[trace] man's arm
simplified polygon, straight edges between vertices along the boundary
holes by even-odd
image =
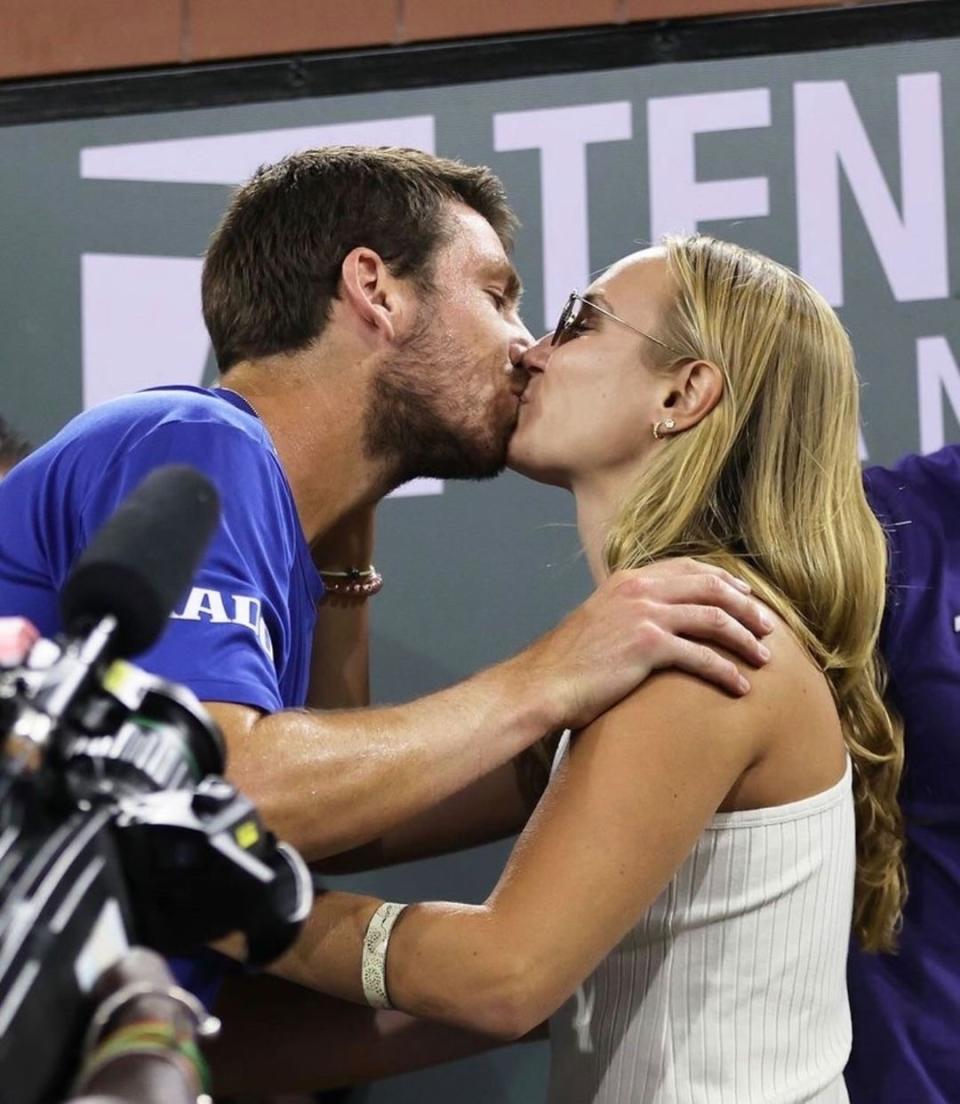
[[[369,603],[366,598],[328,593],[320,602],[313,642],[310,680],[307,704],[312,709],[354,708],[369,705]],[[320,572],[343,571],[353,567],[364,569],[371,564],[374,539],[374,511],[372,507],[359,510],[342,521],[311,547],[313,560]]]
[[[757,666],[767,658],[758,637],[767,634],[766,612],[723,571],[687,560],[611,576],[581,607],[519,655],[446,690],[405,705],[370,710],[323,713],[287,711],[265,715],[241,705],[207,703],[227,738],[229,776],[260,808],[269,826],[312,861],[368,843],[489,773],[550,732],[562,727],[581,728],[629,693],[655,669],[675,666],[740,695],[748,688],[736,665],[699,640],[719,645]]]
[[[319,874],[339,875],[365,871],[463,850],[510,837],[521,831],[547,788],[552,764],[562,733],[558,732],[535,743],[507,763],[380,837],[352,850],[335,855],[313,865]]]
[[[273,1099],[279,1094],[311,1093],[386,1077],[465,1057],[503,1044],[495,1038],[421,1020],[393,1011],[380,1011],[332,998],[274,977],[232,973],[226,978],[216,1008],[225,1025],[220,1040],[204,1045],[218,1094]]]
[[[322,600],[318,608],[312,647],[312,656],[307,706],[312,709],[343,709],[363,707],[369,704],[369,613],[367,601],[348,597],[328,596]]]
[[[528,790],[521,784],[521,774],[532,749],[527,749],[514,759],[366,844],[313,863],[314,872],[325,875],[341,875],[376,869],[471,848],[515,835],[523,828],[535,803],[528,803]]]

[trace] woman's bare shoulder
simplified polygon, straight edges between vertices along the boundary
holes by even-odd
[[[759,671],[739,663],[752,688],[741,698],[680,670],[667,670],[656,673],[576,738],[576,744],[587,738],[600,756],[617,755],[627,770],[633,762],[639,767],[663,755],[682,754],[689,769],[728,769],[732,761],[741,767],[721,807],[724,811],[785,803],[824,790],[842,774],[845,762],[838,715],[826,677],[781,618],[775,617],[776,627],[766,640],[772,659]]]

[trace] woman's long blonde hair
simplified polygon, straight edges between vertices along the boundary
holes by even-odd
[[[902,725],[883,705],[885,677],[876,649],[885,596],[886,550],[884,535],[865,498],[858,456],[858,383],[850,341],[834,312],[820,295],[792,271],[754,252],[703,236],[666,238],[667,265],[677,293],[660,324],[658,336],[682,355],[715,363],[724,376],[724,391],[715,408],[694,427],[673,437],[655,456],[620,511],[605,544],[609,569],[636,566],[668,556],[692,556],[723,566],[747,578],[757,594],[783,618],[830,681],[853,766],[857,829],[857,870],[853,928],[865,950],[893,949],[905,892],[902,822],[896,797],[903,763]],[[679,361],[665,351],[657,368],[669,372]]]

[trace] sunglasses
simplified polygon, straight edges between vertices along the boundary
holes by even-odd
[[[680,357],[686,355],[654,336],[640,329],[573,290],[568,298],[559,318],[551,340],[551,346],[556,346],[577,332],[582,326],[584,313],[595,312],[604,315]]]

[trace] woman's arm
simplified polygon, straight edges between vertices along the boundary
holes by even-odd
[[[660,894],[738,778],[757,759],[770,724],[761,694],[741,701],[679,672],[654,675],[643,687],[587,728],[577,739],[521,837],[495,890],[482,906],[430,902],[409,907],[394,928],[387,964],[387,985],[395,1006],[410,1013],[506,1038],[520,1037],[554,1012]],[[353,1001],[362,1001],[360,950],[365,929],[379,900],[332,892],[321,899],[296,949],[278,963],[277,973]]]

